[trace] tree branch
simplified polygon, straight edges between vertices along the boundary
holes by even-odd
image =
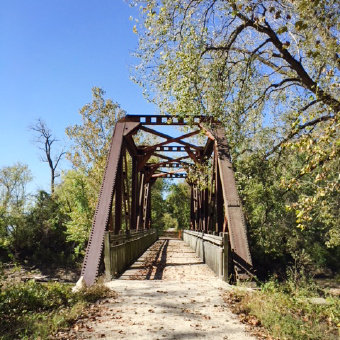
[[[265,158],[269,157],[271,155],[276,152],[276,150],[280,148],[283,144],[287,142],[302,131],[303,130],[308,127],[314,126],[321,122],[327,121],[335,118],[334,117],[333,115],[325,115],[303,124],[296,127],[289,133],[287,137],[282,140],[275,146],[269,151],[265,154]],[[314,101],[307,105],[309,107],[316,103],[318,101]]]
[[[301,79],[301,81],[305,86],[308,89],[315,94],[320,101],[329,106],[336,112],[340,112],[340,102],[324,91],[318,87],[318,84],[312,80],[312,79],[308,74],[301,63],[294,58],[280,40],[274,30],[270,26],[267,22],[265,22],[266,26],[259,24],[243,15],[242,13],[238,12],[237,15],[244,23],[244,25],[250,27],[254,28],[257,32],[266,34],[270,39],[273,44],[277,49],[280,53],[282,58],[292,67]]]
[[[206,47],[206,49],[201,53],[201,57],[203,57],[204,54],[210,51],[214,51],[223,49],[223,50],[228,52],[240,33],[247,27],[252,25],[249,24],[251,23],[246,22],[245,23],[237,27],[231,34],[229,38],[229,40],[226,46],[220,47],[213,47],[215,46]]]

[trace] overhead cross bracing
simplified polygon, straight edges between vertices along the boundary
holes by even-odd
[[[195,164],[204,164],[210,159],[210,182],[203,188],[194,182],[190,182],[191,188],[191,208],[190,225],[192,230],[213,233],[228,232],[234,273],[237,279],[248,278],[251,272],[252,262],[249,249],[244,218],[240,201],[237,190],[224,129],[221,124],[207,117],[193,117],[187,118],[161,115],[145,116],[127,115],[116,123],[113,135],[97,206],[82,269],[82,275],[87,285],[93,284],[97,275],[103,248],[104,232],[108,230],[116,234],[120,233],[123,228],[126,232],[150,229],[152,225],[151,216],[151,187],[158,178],[184,178],[188,176],[187,172]],[[186,126],[192,130],[175,137],[157,130],[157,126]],[[202,146],[195,138],[204,136]],[[144,137],[150,134],[157,138],[149,139]]]

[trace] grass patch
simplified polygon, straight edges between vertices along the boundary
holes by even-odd
[[[320,297],[317,287],[313,285],[305,285],[305,287],[297,287],[289,282],[284,284],[278,284],[272,281],[263,285],[260,291],[251,291],[239,288],[233,290],[225,295],[226,300],[232,308],[233,312],[237,313],[246,322],[254,326],[261,326],[269,336],[281,339],[303,340],[320,339],[338,340],[340,332],[340,303],[338,297],[325,296],[323,300],[318,302],[323,304],[316,304],[314,299]]]
[[[6,285],[0,286],[0,335],[1,339],[24,339],[39,338],[44,339],[62,329],[68,329],[78,318],[89,304],[103,298],[111,296],[115,294],[102,284],[98,284],[87,288],[77,293],[72,293],[72,285],[57,283],[39,283],[31,281],[17,283],[13,282],[6,282]]]

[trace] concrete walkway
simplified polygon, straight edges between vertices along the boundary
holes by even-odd
[[[163,238],[158,241],[128,270],[119,279],[106,284],[119,294],[118,299],[109,300],[102,305],[103,312],[101,316],[90,322],[85,326],[92,331],[78,334],[79,338],[88,339],[104,338],[109,339],[155,339],[227,339],[231,340],[256,339],[245,332],[245,328],[229,310],[222,298],[223,293],[231,287],[227,284],[219,280],[215,275],[195,254],[184,242],[180,240]]]

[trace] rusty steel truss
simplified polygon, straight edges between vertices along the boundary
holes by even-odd
[[[213,233],[228,232],[233,271],[236,279],[246,279],[251,275],[252,262],[247,239],[246,228],[240,200],[238,195],[225,132],[221,124],[206,117],[199,117],[191,118],[190,123],[184,118],[169,116],[144,116],[128,115],[116,122],[96,210],[82,269],[82,275],[87,285],[92,285],[96,279],[103,249],[104,232],[109,229],[117,234],[125,230],[126,234],[131,230],[138,230],[149,229],[151,225],[151,187],[158,178],[187,178],[186,170],[194,164],[202,164],[210,160],[211,175],[208,185],[203,188],[191,182],[191,220],[190,225],[192,230]],[[189,126],[192,131],[175,138],[156,130],[152,126]],[[184,140],[197,135],[204,136],[205,144],[201,146]],[[140,132],[157,137],[157,142],[151,143],[140,137]],[[136,141],[142,139],[141,145]]]

